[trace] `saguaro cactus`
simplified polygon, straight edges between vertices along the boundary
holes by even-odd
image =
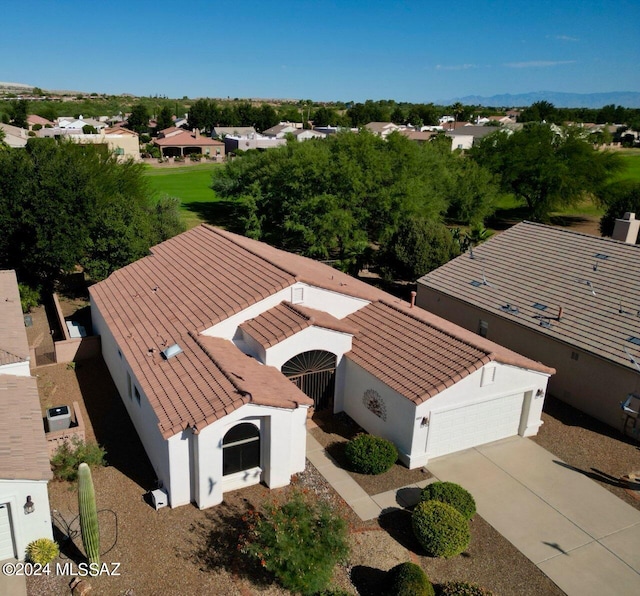
[[[99,530],[94,488],[90,468],[86,463],[81,463],[78,468],[78,492],[81,534],[86,555],[90,563],[100,563]]]

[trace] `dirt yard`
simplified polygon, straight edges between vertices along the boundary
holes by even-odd
[[[93,595],[212,594],[235,595],[287,593],[236,550],[241,514],[249,507],[260,507],[268,498],[285,498],[291,488],[271,491],[260,485],[226,494],[223,505],[203,511],[191,506],[155,511],[144,497],[155,485],[154,474],[101,359],[76,364],[75,369],[62,364],[36,369],[43,407],[81,401],[91,433],[106,448],[109,466],[93,473],[101,526],[102,560],[108,564],[119,563],[119,576],[90,578]],[[412,535],[409,512],[400,510],[376,520],[362,523],[309,463],[306,471],[295,478],[293,486],[306,489],[326,501],[349,522],[351,554],[347,563],[336,568],[333,585],[354,594],[378,595],[385,571],[400,562],[411,560],[421,565],[435,583],[456,579],[475,582],[503,595],[563,594],[561,590],[478,515],[472,521],[472,542],[467,552],[448,561],[425,557]],[[594,467],[601,483],[605,477],[616,477],[640,461],[637,446],[603,430],[590,419],[551,401],[538,442],[587,474]],[[77,514],[77,493],[73,483],[50,482],[50,497],[57,538],[64,548],[59,563],[83,561]],[[409,471],[400,466],[378,480],[369,478],[362,486],[373,494],[415,481],[414,476],[425,477],[422,470]],[[28,577],[29,595],[68,595],[71,576]],[[311,431],[324,445],[344,441],[349,433],[358,429],[338,419],[338,423]],[[605,485],[625,499],[635,500],[620,487],[605,481]]]

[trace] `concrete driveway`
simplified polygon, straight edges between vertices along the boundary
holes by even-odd
[[[535,564],[567,594],[581,596],[611,594],[618,596],[640,594],[640,512],[529,439],[516,437],[434,460],[427,465],[428,470],[440,480],[456,482],[471,492],[476,500],[478,513]]]

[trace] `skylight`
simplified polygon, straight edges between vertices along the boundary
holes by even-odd
[[[505,304],[507,305],[502,305],[500,308],[501,310],[510,314],[519,314],[519,308],[510,304]]]
[[[474,280],[470,282],[471,285],[475,287],[479,287],[479,286],[483,285],[482,282],[476,281],[478,280]]]
[[[550,321],[546,319],[540,319],[540,326],[544,327],[545,328],[550,329],[552,326]]]
[[[632,336],[630,337],[629,337],[627,341],[636,345],[640,345],[640,338]]]
[[[179,354],[183,351],[181,347],[177,344],[173,344],[161,352],[162,356],[167,360]]]
[[[533,308],[543,311],[547,309],[548,308],[547,305],[545,305],[537,302],[533,304]]]
[[[603,260],[607,260],[609,257],[608,255],[601,253],[596,253],[595,256],[595,258]]]

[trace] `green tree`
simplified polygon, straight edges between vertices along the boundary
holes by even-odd
[[[600,221],[600,231],[603,236],[612,236],[616,219],[623,218],[625,213],[628,212],[640,214],[640,182],[632,180],[624,180],[608,185],[601,194],[600,199],[601,204],[605,206],[606,210]]]
[[[130,162],[119,163],[116,157],[103,147],[69,142],[58,143],[52,139],[29,139],[25,150],[0,152],[0,268],[13,268],[18,271],[19,279],[34,288],[39,286],[48,291],[62,273],[81,265],[94,279],[99,279],[147,253],[150,246],[181,230],[176,226],[177,204],[158,203],[152,199],[144,178],[141,165]]]
[[[408,281],[414,281],[429,272],[444,264],[459,254],[459,247],[450,231],[443,224],[416,217],[404,219],[388,242],[384,243],[378,255],[378,262],[383,275],[389,279],[398,279]]]
[[[530,107],[523,109],[518,119],[521,122],[551,123],[558,124],[562,121],[562,116],[552,103],[544,100],[533,103]]]
[[[161,131],[171,127],[174,125],[172,112],[170,108],[165,104],[160,111],[157,118],[156,134]]]
[[[28,116],[28,101],[26,100],[11,101],[11,124],[17,127],[26,129],[28,128],[28,124],[27,120]]]
[[[546,221],[553,210],[578,203],[582,199],[591,197],[600,190],[611,174],[621,168],[621,161],[618,155],[604,151],[597,151],[578,129],[568,128],[555,132],[549,125],[531,124],[510,135],[502,131],[491,134],[470,150],[469,155],[481,165],[500,176],[503,191],[512,193],[527,205],[530,218],[540,221]]]
[[[313,122],[314,126],[334,126],[338,124],[338,117],[336,111],[333,109],[324,106],[317,109],[313,115]]]
[[[127,127],[131,130],[136,132],[139,134],[148,133],[149,125],[149,112],[147,106],[142,103],[137,103],[132,107],[131,112],[127,120]]]

